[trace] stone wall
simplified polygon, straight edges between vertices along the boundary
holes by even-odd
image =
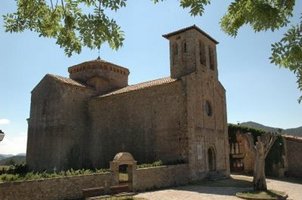
[[[112,180],[112,173],[107,173],[105,174],[97,174],[81,176],[77,176],[60,178],[55,178],[42,180],[38,180],[18,182],[9,182],[0,184],[0,199],[3,200],[62,200],[82,198],[82,189],[96,187],[105,186],[105,184],[110,185]]]
[[[302,178],[302,138],[289,137],[285,137],[285,142],[286,142],[285,146],[286,150],[287,168],[287,170],[286,175],[295,177],[299,177]]]
[[[114,173],[107,173],[105,174],[97,174],[78,176],[38,180],[18,182],[14,182],[0,183],[0,200],[59,200],[78,199],[83,197],[82,190],[83,189],[98,187],[103,187],[108,190],[110,186],[114,185]],[[138,169],[134,171],[133,182],[133,187],[135,191],[143,191],[153,189],[187,184],[189,181],[188,173],[189,169],[187,164],[179,164],[181,165],[162,166],[151,168]]]
[[[31,103],[31,107],[28,130],[27,159],[27,164],[30,169],[40,171],[46,170],[51,171],[55,169],[59,171],[71,168],[84,168],[86,161],[85,157],[87,154],[84,147],[88,145],[84,142],[87,141],[86,133],[88,120],[87,109],[87,98],[93,94],[93,91],[80,85],[67,84],[63,81],[71,81],[61,77],[50,75],[46,75],[42,80],[35,88],[32,92]]]
[[[114,157],[117,152],[130,152],[139,163],[150,163],[157,160],[161,160],[164,162],[174,161],[184,158],[183,152],[187,152],[186,148],[187,144],[185,128],[186,124],[185,115],[185,106],[183,88],[180,81],[175,82],[135,91],[106,97],[95,98],[89,101],[89,110],[91,122],[90,141],[90,158],[93,164],[93,167],[100,168],[108,167],[108,162]]]
[[[136,177],[134,177],[134,189],[137,191],[141,191],[166,187],[173,186],[188,184],[189,180],[189,168],[187,164],[181,164],[179,165],[163,166],[151,168],[147,168],[137,169],[136,172]]]

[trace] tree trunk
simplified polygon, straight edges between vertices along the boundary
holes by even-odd
[[[267,189],[266,179],[265,174],[265,159],[269,151],[276,139],[276,135],[269,133],[270,134],[265,134],[260,137],[260,136],[257,137],[257,141],[255,146],[252,137],[251,133],[247,135],[247,138],[250,144],[250,148],[254,154],[255,155],[253,179],[253,186],[255,191],[266,191]]]
[[[254,167],[254,171],[253,186],[255,191],[266,191],[267,189],[265,173],[265,154],[264,150],[263,143],[258,141],[256,145],[256,154]]]

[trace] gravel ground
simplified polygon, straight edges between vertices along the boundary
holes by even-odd
[[[135,196],[145,198],[149,200],[204,200],[216,200],[220,199],[227,200],[236,200],[241,199],[234,196],[235,193],[237,192],[249,190],[249,188],[243,187],[218,187],[214,185],[210,187],[203,185],[191,185],[162,190],[142,193]],[[267,179],[268,189],[278,190],[279,191],[283,191],[287,193],[289,197],[288,199],[297,200],[302,200],[302,184],[295,183],[284,180],[280,181],[280,180]],[[236,180],[244,180],[251,181],[252,177],[246,176],[236,175],[232,175],[232,178]],[[232,186],[232,184],[228,184],[228,186]]]

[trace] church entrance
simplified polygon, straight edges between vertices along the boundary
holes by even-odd
[[[213,147],[210,147],[208,150],[208,167],[209,171],[215,171],[216,169],[216,157],[215,152]]]

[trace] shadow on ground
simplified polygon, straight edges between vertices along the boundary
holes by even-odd
[[[293,177],[286,177],[280,178],[272,177],[268,177],[266,178],[271,179],[277,181],[290,182],[288,183],[302,184],[302,179]]]
[[[246,191],[252,189],[252,183],[250,179],[245,179],[247,180],[236,178],[231,177],[231,178],[219,180],[205,180],[192,182],[190,185],[179,187],[173,188],[173,190],[178,190],[194,192],[206,194],[225,195],[229,196],[233,196],[238,192]]]

